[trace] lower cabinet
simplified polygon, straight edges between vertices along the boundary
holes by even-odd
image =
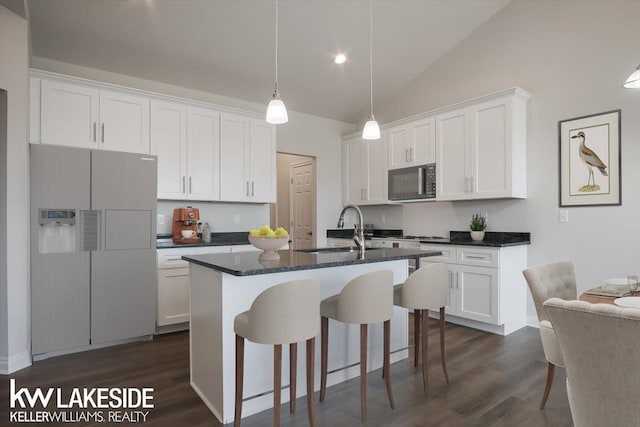
[[[218,253],[254,252],[260,250],[247,243],[246,245],[221,246],[212,246],[181,248],[161,249],[157,250],[158,263],[157,286],[157,326],[161,327],[189,322],[190,310],[190,276],[188,262],[182,260],[182,256]],[[288,245],[283,248],[288,249]]]
[[[437,262],[446,263],[450,272],[449,297],[445,312],[449,321],[503,335],[507,335],[526,326],[527,296],[527,287],[521,272],[527,265],[527,246],[520,246],[497,248],[480,248],[464,246],[434,245],[421,245],[422,250],[437,250],[443,252],[442,256],[421,259],[421,266]]]

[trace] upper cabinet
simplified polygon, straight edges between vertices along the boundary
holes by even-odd
[[[85,85],[42,79],[40,86],[40,103],[31,106],[35,108],[40,107],[40,143],[88,148],[141,153],[149,154],[149,99],[144,97],[100,89]]]
[[[214,110],[186,105],[181,103],[159,100],[151,100],[151,153],[158,156],[158,199],[220,201],[219,162],[219,113]]]
[[[220,180],[225,183],[221,190],[221,199],[227,201],[271,203],[276,202],[276,147],[275,126],[268,124],[262,120],[234,114],[222,113],[220,117],[220,157],[225,160],[220,164]]]
[[[343,204],[354,204],[359,205],[387,203],[387,187],[388,183],[387,176],[387,132],[382,130],[380,140],[364,140],[360,137],[356,137],[343,142]]]
[[[397,126],[391,127],[387,130],[388,140],[388,161],[389,169],[395,169],[424,164],[433,163],[436,161],[435,139],[435,126],[434,117],[429,117]]]
[[[437,188],[437,200],[489,199],[498,198],[526,198],[526,101],[529,95],[516,89],[513,95],[507,95],[484,101],[475,102],[462,108],[445,112],[436,116]]]

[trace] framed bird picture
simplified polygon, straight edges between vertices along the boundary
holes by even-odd
[[[559,127],[560,163],[559,167],[560,183],[560,207],[581,206],[621,205],[621,109],[602,113],[559,121]]]

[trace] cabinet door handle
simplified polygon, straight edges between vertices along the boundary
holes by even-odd
[[[183,259],[180,257],[176,258],[167,258],[167,261],[180,261]]]
[[[189,274],[178,274],[176,275],[167,275],[164,277],[169,278],[186,277],[189,277]]]
[[[470,180],[470,193],[474,193],[474,177],[471,177]]]
[[[409,153],[410,153],[409,156],[409,160],[411,161],[415,160],[413,158],[413,148],[408,149],[410,150]]]
[[[251,195],[253,198],[254,194],[254,181],[251,181]]]
[[[450,288],[453,289],[455,289],[455,273],[452,271],[450,271],[451,280],[450,284]]]
[[[366,188],[364,188],[365,200],[369,200],[369,193],[368,188],[364,187]]]
[[[193,193],[192,192],[192,178],[190,175],[189,180],[189,194]]]
[[[407,149],[405,149],[405,161],[408,162],[409,160],[409,150]]]
[[[105,126],[103,122],[101,125],[101,142],[104,143],[105,141]]]
[[[467,177],[465,177],[465,192],[468,193],[470,192],[470,179]]]
[[[246,184],[246,196],[249,197],[249,181],[247,181]]]
[[[182,178],[182,193],[186,193],[186,178],[184,175]]]
[[[93,122],[93,141],[96,142],[97,142],[97,123],[95,122]]]

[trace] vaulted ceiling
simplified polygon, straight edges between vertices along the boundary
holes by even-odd
[[[33,52],[35,56],[104,70],[266,104],[272,95],[275,69],[275,1],[269,0],[28,0]],[[354,123],[364,118],[358,116],[369,104],[369,0],[280,0],[279,89],[288,109]],[[373,0],[373,26],[374,102],[384,99],[406,85],[442,55],[469,35],[507,4],[509,0]],[[345,52],[348,59],[344,65],[334,64],[333,57],[337,52]]]

